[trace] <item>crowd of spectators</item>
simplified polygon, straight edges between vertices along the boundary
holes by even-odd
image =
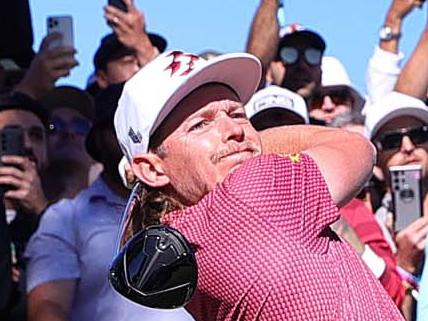
[[[126,301],[109,286],[107,275],[112,260],[121,217],[135,176],[130,167],[132,156],[125,161],[112,123],[120,98],[131,78],[165,52],[168,41],[156,33],[148,33],[144,15],[131,0],[124,0],[127,12],[108,4],[104,9],[105,19],[113,30],[101,39],[93,58],[94,72],[85,88],[55,85],[59,78],[67,77],[78,62],[75,56],[76,48],[49,45],[61,35],[47,34],[37,52],[33,52],[28,2],[23,0],[9,4],[16,18],[8,24],[19,22],[22,43],[14,48],[9,35],[1,34],[0,60],[8,59],[18,66],[18,71],[0,68],[0,191],[2,199],[0,218],[0,319],[13,321],[78,320],[217,320],[217,308],[213,304],[206,311],[179,309],[168,311],[151,309]],[[373,172],[360,191],[344,204],[337,202],[341,217],[329,226],[343,241],[349,243],[407,321],[428,321],[428,135],[428,24],[421,32],[420,39],[405,62],[399,48],[404,20],[414,9],[425,5],[419,0],[393,0],[380,24],[379,40],[366,67],[366,93],[359,92],[352,82],[344,66],[336,57],[324,55],[329,41],[315,30],[296,24],[280,27],[277,11],[284,8],[279,0],[261,0],[250,27],[245,51],[259,59],[262,67],[262,79],[255,93],[245,103],[245,113],[254,129],[269,136],[271,128],[298,128],[308,140],[314,125],[358,134],[374,145],[377,157]],[[420,165],[420,217],[401,229],[395,227],[395,201],[391,187],[390,166]],[[5,153],[8,138],[23,146],[20,151],[12,154]],[[199,54],[208,61],[222,55],[214,51],[206,51]],[[362,178],[362,172],[347,172],[343,180]],[[131,132],[130,139],[142,140],[139,133]],[[188,61],[189,73],[198,58]]]

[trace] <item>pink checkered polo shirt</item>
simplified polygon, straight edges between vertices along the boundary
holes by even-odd
[[[287,156],[269,155],[257,157],[246,162],[197,204],[183,211],[172,212],[164,218],[164,222],[180,230],[195,247],[199,272],[197,292],[187,308],[197,321],[228,320],[293,320],[297,321],[318,320],[403,320],[400,313],[385,291],[350,246],[340,240],[328,226],[338,218],[339,212],[332,200],[325,182],[315,162],[306,154]]]

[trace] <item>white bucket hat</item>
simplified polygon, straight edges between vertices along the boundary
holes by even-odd
[[[246,104],[257,88],[261,77],[261,65],[258,59],[253,55],[244,53],[224,54],[207,61],[194,54],[177,51],[169,51],[162,54],[145,66],[138,72],[125,84],[114,119],[114,123],[118,140],[123,152],[130,163],[134,156],[148,151],[150,137],[168,115],[183,98],[202,85],[209,83],[221,83],[230,87],[236,92],[242,103]]]
[[[376,103],[367,107],[366,112],[365,129],[367,138],[372,139],[381,127],[391,120],[401,116],[411,116],[421,120],[428,124],[428,108],[423,101],[414,97],[398,92],[391,92],[385,96]]]
[[[365,103],[365,100],[361,94],[357,91],[352,83],[347,71],[345,67],[339,59],[335,57],[331,56],[324,56],[322,59],[321,70],[322,68],[322,78],[321,83],[324,88],[343,87],[347,88],[349,90],[349,94],[353,97],[354,103],[353,108],[357,111],[361,111]]]
[[[309,120],[306,103],[301,96],[287,89],[274,85],[262,89],[255,93],[251,99],[245,106],[247,117],[250,119],[262,111],[273,108],[280,108],[297,115],[301,117],[303,122],[307,124]]]

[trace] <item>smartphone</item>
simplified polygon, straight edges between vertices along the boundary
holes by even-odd
[[[0,132],[0,155],[14,155],[23,156],[25,155],[24,138],[24,134],[23,130],[21,126],[5,126]]]
[[[405,165],[401,166],[393,166],[389,168],[390,178],[390,184],[393,201],[393,213],[395,230],[398,231],[406,227],[423,215],[422,198],[422,186],[421,181],[422,169],[421,165]]]
[[[57,33],[61,34],[61,38],[57,40],[52,42],[50,46],[52,48],[60,47],[61,46],[74,47],[73,24],[73,18],[69,15],[64,16],[49,16],[47,19],[47,34]]]
[[[123,1],[124,0],[108,0],[108,5],[110,5],[115,7],[125,12],[127,12],[128,11],[127,6]]]

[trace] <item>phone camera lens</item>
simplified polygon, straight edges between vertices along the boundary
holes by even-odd
[[[406,188],[401,191],[399,195],[403,202],[407,203],[411,202],[414,198],[414,191],[412,189],[408,188]]]

